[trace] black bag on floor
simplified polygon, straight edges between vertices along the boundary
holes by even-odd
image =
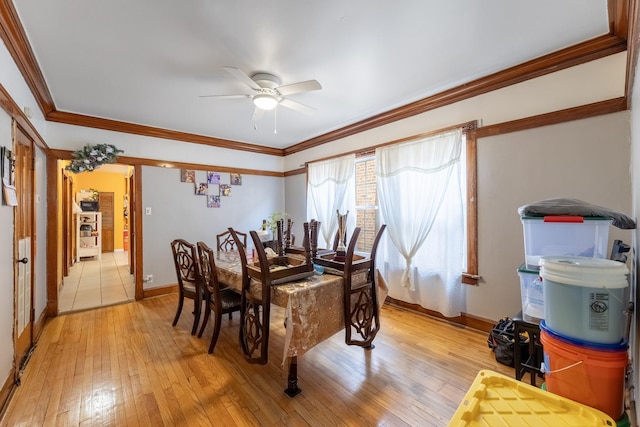
[[[493,349],[495,356],[497,362],[514,368],[514,347],[515,325],[514,321],[508,317],[504,317],[491,329],[487,341],[489,348]],[[519,349],[526,351],[526,346],[524,349]]]

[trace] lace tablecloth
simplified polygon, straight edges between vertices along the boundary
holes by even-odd
[[[343,298],[343,277],[336,275],[325,274],[321,275],[316,274],[308,278],[272,287],[271,302],[286,309],[285,313],[286,331],[283,364],[289,357],[300,356],[319,343],[344,329]],[[216,252],[215,260],[219,281],[235,289],[240,291],[242,277],[240,255],[235,251]],[[254,280],[252,287],[260,288],[260,284]],[[366,272],[361,272],[361,280],[364,280]]]

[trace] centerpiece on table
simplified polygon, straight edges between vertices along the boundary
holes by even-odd
[[[325,267],[327,271],[344,272],[347,252],[346,238],[347,232],[346,227],[349,210],[343,216],[338,209],[337,213],[338,231],[338,242],[335,251],[320,251],[313,254],[313,262],[318,265]],[[367,268],[369,259],[354,253],[352,256],[352,269],[357,270]]]
[[[263,276],[262,268],[268,268],[271,286],[290,282],[312,276],[314,273],[312,259],[309,244],[309,227],[308,223],[304,223],[305,235],[303,241],[303,247],[301,252],[292,252],[287,251],[283,244],[283,240],[288,242],[288,239],[283,239],[283,234],[284,220],[280,219],[276,225],[276,250],[274,256],[268,256],[262,247],[258,233],[253,230],[249,232],[257,250],[258,261],[251,263],[247,266],[249,276],[261,280]],[[291,219],[288,219],[289,230],[292,223]]]
[[[338,232],[338,245],[333,259],[338,262],[344,262],[346,254],[346,230],[347,218],[349,213],[348,209],[344,215],[340,214],[339,210],[336,211],[337,216]]]

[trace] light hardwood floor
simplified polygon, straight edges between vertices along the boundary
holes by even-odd
[[[192,313],[187,300],[178,326],[171,327],[178,296],[168,295],[141,301],[60,316],[49,321],[1,422],[1,426],[107,426],[282,426],[445,426],[480,369],[490,369],[513,377],[513,369],[497,363],[486,343],[486,333],[456,326],[402,309],[386,306],[382,310],[382,327],[372,351],[345,345],[343,333],[339,333],[299,358],[299,384],[303,391],[298,397],[290,398],[283,393],[288,370],[281,364],[284,334],[282,309],[273,306],[269,363],[263,366],[246,364],[238,347],[239,314],[235,312],[233,320],[223,319],[222,331],[214,354],[206,353],[212,329],[210,324],[201,339],[190,335]]]

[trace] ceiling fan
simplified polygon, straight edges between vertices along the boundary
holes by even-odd
[[[320,83],[315,80],[310,80],[281,86],[279,78],[271,73],[261,72],[254,73],[250,76],[239,69],[234,67],[224,67],[225,70],[252,89],[254,93],[250,94],[214,95],[203,95],[199,97],[234,98],[247,98],[251,99],[255,107],[252,119],[254,122],[260,119],[265,111],[273,110],[278,105],[297,111],[306,113],[315,111],[315,109],[304,104],[292,100],[286,97],[293,94],[323,89]]]

